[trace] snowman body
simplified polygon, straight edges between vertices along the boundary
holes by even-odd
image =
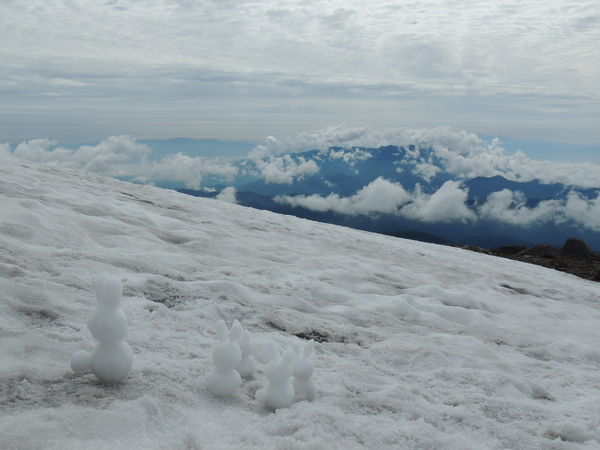
[[[272,357],[265,369],[265,375],[268,381],[267,385],[262,389],[258,390],[255,395],[256,399],[270,409],[288,408],[292,405],[294,398],[294,388],[290,381],[293,371],[294,350],[288,349],[280,356],[279,352],[274,342],[270,342],[269,350]]]
[[[254,344],[251,339],[251,335],[248,330],[244,330],[242,336],[236,341],[240,348],[242,358],[235,368],[242,378],[249,378],[256,372],[256,361],[253,355],[255,350]]]
[[[117,278],[103,274],[98,277],[96,284],[96,296],[98,304],[87,323],[88,328],[98,343],[90,354],[82,350],[73,354],[71,361],[71,367],[77,373],[84,373],[91,370],[101,382],[112,383],[123,381],[128,375],[131,369],[133,361],[133,352],[129,345],[123,340],[127,334],[127,318],[123,310],[119,308],[122,296],[122,282]]]
[[[313,401],[316,395],[317,388],[315,382],[311,379],[314,369],[313,363],[309,360],[309,356],[314,347],[314,341],[312,339],[303,346],[299,345],[295,346],[295,359],[293,363],[293,375],[292,384],[294,388],[295,396],[294,401],[299,401],[304,400]]]
[[[213,395],[222,396],[226,396],[231,395],[236,388],[241,384],[241,375],[234,369],[242,359],[242,352],[236,340],[240,338],[242,334],[242,328],[239,321],[235,320],[230,332],[228,332],[227,326],[223,320],[220,320],[216,326],[217,335],[219,342],[214,348],[212,354],[214,367],[205,377],[205,381],[208,389]]]

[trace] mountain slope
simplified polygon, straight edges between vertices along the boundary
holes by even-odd
[[[335,448],[479,449],[488,448],[568,449],[597,447],[600,440],[597,410],[600,393],[600,308],[597,284],[542,268],[455,249],[327,225],[149,187],[130,184],[81,172],[62,170],[3,155],[0,167],[0,336],[2,356],[0,398],[0,435],[6,448]],[[135,353],[132,373],[122,386],[99,385],[92,375],[74,375],[68,366],[72,352],[96,344],[84,324],[95,306],[94,279],[104,271],[124,280],[124,309],[129,319],[128,341]],[[252,397],[265,384],[263,368],[268,360],[266,342],[273,339],[283,349],[307,335],[319,339],[313,355],[318,393],[314,403],[301,402],[271,415]],[[211,349],[216,342],[214,323],[223,317],[229,324],[236,318],[253,334],[261,370],[229,399],[213,398],[205,389],[203,377],[212,368]]]

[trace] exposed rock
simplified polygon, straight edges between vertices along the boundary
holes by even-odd
[[[450,246],[457,247],[482,253],[487,253],[496,256],[537,265],[571,274],[586,279],[600,282],[600,255],[595,254],[588,260],[576,259],[568,257],[564,258],[560,257],[560,254],[556,248],[549,246],[536,246],[534,252],[542,256],[534,256],[527,251],[515,254],[498,252],[498,248],[492,252],[482,248],[465,245],[449,244]],[[552,247],[547,251],[541,251],[544,249],[537,249],[537,247]],[[548,254],[554,255],[554,257],[543,256]]]
[[[594,251],[587,243],[580,239],[571,237],[566,240],[566,241],[562,248],[560,249],[560,253],[563,257],[581,260],[588,261],[592,259],[594,255]]]
[[[543,244],[541,245],[537,245],[527,250],[522,254],[525,255],[539,257],[549,259],[562,259],[561,253],[554,246],[548,245]]]
[[[511,255],[515,255],[525,251],[526,249],[527,248],[523,245],[505,245],[500,247],[493,250],[493,253],[498,254]]]

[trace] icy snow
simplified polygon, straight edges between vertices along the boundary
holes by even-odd
[[[178,449],[201,448],[345,449],[362,448],[443,449],[598,449],[600,445],[600,285],[547,269],[442,246],[430,245],[277,215],[214,200],[195,198],[152,187],[129,184],[87,173],[55,168],[1,155],[0,176],[0,448],[161,448]],[[93,374],[73,374],[69,361],[75,351],[95,345],[85,323],[95,306],[94,281],[103,271],[123,281],[123,308],[129,320],[127,340],[135,355],[130,375],[119,385],[100,384]],[[265,368],[270,359],[266,343],[272,340],[283,350],[313,337],[317,341],[311,355],[318,392],[313,402],[302,401],[272,413],[255,399],[256,391],[266,385]],[[258,370],[227,398],[209,394],[204,379],[213,366],[211,350],[217,341],[214,324],[222,319],[231,324],[236,319],[252,333]]]

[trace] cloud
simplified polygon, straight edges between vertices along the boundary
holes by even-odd
[[[0,20],[4,40],[12,44],[2,49],[3,70],[0,85],[4,97],[11,99],[9,111],[25,134],[33,132],[25,127],[36,125],[35,135],[50,135],[57,116],[50,121],[43,108],[61,112],[60,128],[74,135],[81,135],[81,128],[92,135],[107,135],[117,129],[141,136],[198,136],[198,129],[234,139],[250,135],[257,139],[276,128],[285,135],[323,123],[372,123],[390,126],[401,116],[407,125],[448,123],[457,126],[478,127],[506,134],[506,130],[554,134],[556,128],[568,130],[570,137],[585,133],[590,141],[597,142],[598,102],[597,18],[600,10],[596,0],[561,3],[525,0],[516,8],[468,1],[459,8],[452,2],[425,0],[400,5],[393,1],[359,2],[307,2],[298,0],[216,1],[147,0],[143,3],[127,0],[116,3],[95,2],[83,9],[74,2],[30,0],[25,8],[18,1],[5,2]],[[280,107],[295,114],[253,114],[257,109]],[[69,26],[56,26],[56,17]],[[196,120],[206,113],[212,120]]]
[[[447,181],[433,195],[424,194],[418,184],[412,197],[412,202],[407,204],[400,210],[399,214],[406,217],[426,222],[451,222],[460,221],[465,222],[478,220],[476,214],[467,207],[466,202],[468,195],[468,190],[462,189],[459,182],[451,181]]]
[[[556,222],[563,222],[563,215],[558,219],[561,209],[564,206],[560,200],[549,200],[540,202],[536,207],[531,208],[526,206],[526,199],[522,193],[505,189],[489,195],[485,203],[478,208],[478,214],[481,219],[513,225],[524,226],[530,226],[537,223]]]
[[[135,139],[129,136],[122,135],[110,137],[95,146],[85,145],[73,150],[59,146],[57,141],[45,138],[28,141],[17,145],[14,151],[14,155],[29,160],[72,169],[84,170],[101,175],[121,178],[146,183],[161,181],[181,182],[190,188],[199,189],[204,176],[211,175],[218,176],[225,180],[232,181],[238,170],[230,164],[199,157],[190,157],[181,153],[166,156],[159,162],[149,162],[147,156],[153,151],[147,145],[138,143]]]
[[[11,154],[11,149],[9,144],[5,143],[4,144],[0,144],[0,155],[5,154]]]
[[[332,211],[343,214],[357,215],[366,214],[396,214],[401,216],[426,222],[446,222],[476,220],[476,215],[465,205],[468,192],[460,188],[460,183],[450,181],[445,183],[438,191],[431,195],[424,194],[419,187],[412,193],[407,192],[400,183],[395,183],[380,177],[349,197],[340,197],[337,193],[324,197],[318,195],[304,196],[279,196],[275,200],[280,203],[309,209],[322,212]]]
[[[306,176],[315,175],[320,169],[315,160],[307,160],[303,157],[297,157],[295,158],[288,154],[281,156],[270,155],[265,158],[260,158],[251,152],[250,158],[255,164],[257,168],[260,172],[260,176],[265,179],[265,183],[286,184],[291,184],[295,181],[300,180]]]
[[[349,150],[341,149],[337,150],[332,148],[329,152],[329,158],[333,160],[334,159],[341,159],[348,164],[352,166],[358,161],[364,161],[372,157],[373,155],[367,151],[359,148],[352,149],[347,149]]]
[[[333,211],[344,214],[356,215],[365,214],[392,214],[396,212],[399,206],[410,200],[410,196],[399,183],[394,183],[379,177],[350,197],[341,197],[336,194],[331,194],[327,197],[323,197],[318,195],[304,196],[280,196],[275,198],[275,201],[293,206],[298,206],[313,210],[322,212]]]
[[[331,147],[341,147],[349,150],[357,147],[376,148],[392,145],[407,148],[414,146],[412,150],[408,150],[404,163],[415,163],[416,173],[427,179],[431,179],[435,170],[432,166],[436,164],[451,174],[461,178],[488,177],[499,175],[511,180],[524,182],[538,179],[544,183],[560,183],[588,188],[600,186],[600,166],[588,163],[575,163],[569,164],[547,161],[534,161],[519,150],[516,154],[507,155],[499,139],[495,139],[487,146],[476,134],[447,127],[423,128],[416,129],[406,128],[390,128],[382,130],[376,130],[369,127],[348,127],[344,125],[304,132],[292,137],[280,138],[268,137],[265,144],[259,145],[249,155],[258,159],[280,154],[319,150],[326,153]],[[423,158],[426,149],[432,149],[435,160]]]
[[[588,199],[573,191],[569,193],[566,200],[543,200],[534,207],[527,207],[523,193],[504,190],[490,194],[483,205],[479,206],[477,211],[480,219],[526,227],[549,223],[562,224],[572,224],[593,231],[600,231],[600,195],[594,199]]]
[[[140,166],[134,171],[131,172],[132,180],[144,183],[160,181],[183,182],[188,188],[195,189],[200,189],[204,176],[215,175],[221,177],[222,180],[232,182],[239,169],[228,163],[221,163],[215,160],[201,157],[191,157],[180,153],[165,156],[160,162],[147,163]]]
[[[222,201],[235,204],[236,202],[237,204],[236,195],[236,188],[232,186],[224,188],[216,197],[215,196],[216,200]]]
[[[416,165],[413,171],[414,174],[418,175],[424,179],[428,183],[430,183],[432,179],[436,176],[436,174],[442,170],[438,167],[432,164],[426,163],[422,163]]]
[[[24,142],[18,145],[14,151],[14,155],[25,159],[68,168],[84,170],[107,176],[120,176],[122,171],[121,164],[143,161],[151,149],[143,144],[136,143],[132,137],[120,135],[122,136],[113,136],[95,146],[85,145],[76,150],[68,149],[58,145],[57,141],[45,138]]]

